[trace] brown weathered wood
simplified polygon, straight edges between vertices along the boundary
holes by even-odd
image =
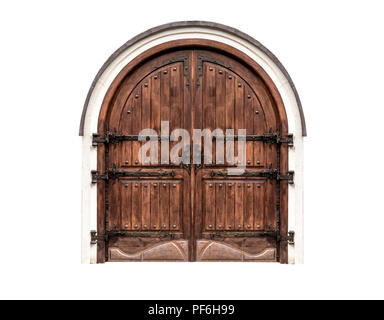
[[[138,149],[144,144],[135,140],[109,145],[109,162],[105,164],[106,145],[98,145],[98,171],[102,172],[114,166],[122,170],[149,172],[174,172],[173,176],[126,177],[98,184],[98,234],[105,234],[105,191],[108,184],[109,214],[109,230],[154,231],[167,232],[166,237],[115,237],[106,243],[100,242],[98,246],[98,262],[104,262],[106,248],[110,260],[143,261],[149,260],[164,261],[186,260],[221,261],[274,261],[287,262],[287,245],[268,238],[237,238],[227,237],[215,238],[215,232],[256,231],[280,230],[282,237],[287,233],[288,185],[286,181],[280,182],[254,177],[211,177],[211,170],[219,171],[230,165],[224,156],[225,163],[219,163],[223,155],[215,152],[219,142],[213,142],[212,163],[199,169],[192,166],[188,169],[172,163],[146,163],[138,157]],[[192,137],[192,129],[236,129],[246,129],[248,134],[262,134],[279,129],[283,135],[288,132],[285,110],[277,90],[260,66],[236,49],[214,41],[187,39],[157,46],[142,54],[124,68],[109,88],[100,113],[98,132],[102,136],[108,128],[122,134],[138,134],[143,128],[152,128],[160,135],[160,121],[170,121],[170,131],[180,128],[188,129]],[[283,174],[288,171],[288,149],[285,145],[280,148],[280,163],[277,163],[277,146],[261,142],[247,142],[247,171],[254,172],[268,167],[279,168]],[[181,57],[188,57],[188,72],[185,72]],[[162,154],[168,159],[168,150],[162,150],[159,143],[159,162]],[[199,57],[205,57],[201,64],[202,69],[198,71]],[[236,157],[239,149],[235,141],[234,149]],[[178,142],[170,142],[170,148]],[[200,148],[207,147],[205,142]]]

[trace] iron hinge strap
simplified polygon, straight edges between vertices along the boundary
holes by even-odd
[[[266,142],[272,144],[274,143],[279,144],[286,144],[290,147],[294,146],[293,141],[293,135],[288,133],[285,137],[281,137],[278,133],[267,133],[262,135],[247,135],[243,136],[239,135],[226,135],[221,137],[219,136],[212,136],[212,139],[219,140],[225,139],[228,140],[235,140],[244,139],[247,141],[257,141]],[[104,137],[97,134],[93,134],[92,139],[92,145],[96,147],[99,144],[113,144],[118,143],[124,141],[139,141],[139,135],[120,135],[116,133],[112,132],[108,132]],[[169,136],[159,136],[145,136],[146,140],[147,139],[162,141],[162,140],[169,141]]]
[[[227,135],[220,137],[213,136],[213,139],[218,140],[224,140],[222,139],[231,140],[238,140],[242,139],[248,141],[259,141],[268,143],[273,144],[273,143],[280,144],[286,144],[290,147],[293,147],[294,143],[293,142],[293,134],[288,134],[284,137],[281,137],[279,133],[265,133],[267,134],[257,135]]]
[[[275,179],[279,181],[284,180],[288,180],[289,185],[294,183],[294,171],[289,171],[285,174],[281,174],[277,169],[266,169],[268,170],[256,171],[252,171],[246,170],[240,174],[229,174],[229,172],[224,170],[225,171],[218,171],[212,170],[211,172],[211,176],[214,177],[256,177],[268,179],[273,180]]]
[[[106,181],[116,179],[123,177],[167,177],[165,176],[174,177],[176,173],[172,170],[173,171],[156,170],[158,171],[143,171],[139,170],[133,171],[128,171],[118,170],[114,168],[110,169],[107,169],[106,173],[100,173],[96,170],[92,170],[91,172],[92,178],[92,183],[97,183],[98,180],[102,180]]]
[[[173,233],[161,231],[155,232],[148,231],[150,232],[143,231],[145,232],[133,231],[109,231],[104,235],[99,235],[96,230],[92,230],[91,232],[90,230],[91,240],[91,244],[96,244],[99,242],[108,242],[111,238],[116,237],[131,237],[136,238],[140,237],[141,238],[145,237],[150,238],[167,238],[171,239],[171,240],[175,238],[175,234]]]
[[[100,144],[114,144],[125,141],[139,141],[141,140],[139,135],[120,135],[112,132],[108,132],[105,136],[100,136],[99,134],[95,134],[95,132],[92,136],[92,146],[97,147],[99,143]],[[152,140],[165,141],[169,141],[169,136],[154,136],[145,135],[143,138]]]
[[[286,236],[281,236],[276,230],[272,230],[270,231],[259,231],[251,232],[253,231],[235,232],[230,232],[226,231],[220,232],[214,232],[210,234],[210,238],[212,239],[219,238],[219,239],[226,238],[247,238],[252,237],[250,238],[261,237],[268,237],[276,239],[279,242],[286,242],[292,245],[296,242],[294,242],[295,232],[293,231],[289,231]]]

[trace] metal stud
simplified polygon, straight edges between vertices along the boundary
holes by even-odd
[[[260,225],[258,223],[257,228],[260,228]]]
[[[155,189],[157,186],[156,182],[154,185]]]
[[[251,163],[250,159],[249,161],[248,159],[247,164],[250,165]]]
[[[167,74],[169,72],[166,70],[162,73]]]
[[[126,189],[128,186],[128,184],[123,185],[125,186]]]
[[[173,184],[173,188],[176,188],[176,184]]]
[[[147,87],[148,87],[148,83],[145,83],[144,86]]]
[[[249,189],[251,185],[249,184],[247,184],[247,186]]]
[[[124,227],[127,228],[128,228],[128,224],[125,224]]]
[[[147,228],[147,225],[145,223],[143,227],[146,228]]]
[[[154,223],[153,228],[156,228],[156,224],[155,225]]]
[[[259,184],[258,183],[257,188],[260,188],[262,186]]]
[[[138,186],[137,182],[135,185],[136,189]]]
[[[246,96],[249,98],[247,99],[251,99],[251,95]]]
[[[259,165],[261,163],[260,160],[257,160],[257,164]]]
[[[248,230],[250,228],[252,227],[249,225],[247,225]]]
[[[259,111],[257,110],[254,112],[257,114],[259,114]]]
[[[220,230],[222,228],[224,227],[221,225],[219,225]]]
[[[232,184],[231,183],[227,186],[232,187]]]
[[[232,76],[227,77],[231,80],[232,78]]]
[[[212,228],[212,225],[211,224],[207,227]]]
[[[243,86],[242,85],[240,82],[238,85],[239,88]]]
[[[140,97],[139,96],[137,93],[135,96],[136,99]]]
[[[163,184],[164,189],[166,186],[166,184]]]
[[[137,160],[135,160],[135,164],[138,164],[140,162]]]
[[[231,229],[233,227],[230,225],[228,225],[228,228]]]
[[[128,166],[129,162],[128,159],[127,161],[126,159],[125,164],[127,164]]]
[[[177,224],[176,226],[174,223],[173,228],[177,228]]]
[[[138,227],[137,223],[134,227],[134,228],[138,228]]]
[[[222,186],[222,184],[219,184],[220,189]]]
[[[132,112],[129,110],[127,110],[127,114],[130,114]]]
[[[154,76],[154,79],[157,80],[158,78],[158,76]]]
[[[218,73],[221,74],[224,72],[221,70],[220,69]]]
[[[144,187],[147,188],[147,184],[144,184]]]
[[[213,68],[211,67],[209,67],[209,71],[213,71]]]
[[[173,71],[176,71],[178,69],[175,67],[174,66]]]
[[[211,184],[209,184],[209,187],[212,188],[214,186]]]
[[[163,224],[162,228],[166,228],[166,226],[167,225]]]
[[[239,228],[243,227],[239,224],[238,227]]]

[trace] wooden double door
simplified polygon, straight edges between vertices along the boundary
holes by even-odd
[[[94,144],[98,149],[98,172],[93,175],[98,184],[98,261],[275,261],[286,262],[286,241],[280,236],[286,233],[286,197],[288,181],[278,178],[286,167],[287,146],[278,139],[284,136],[285,124],[279,112],[273,89],[253,67],[227,51],[196,46],[181,47],[148,54],[126,68],[109,90],[99,120],[98,134],[94,136]],[[205,149],[209,146],[205,140],[194,141],[193,129],[227,130],[233,129],[234,141],[213,139],[211,158],[203,156]],[[174,163],[171,150],[181,141],[169,139],[169,134],[180,127],[190,133],[190,144],[183,142],[190,154],[189,161]],[[147,142],[138,140],[138,133],[144,129],[150,129],[157,133],[157,161],[150,161],[139,154],[139,150]],[[240,175],[228,175],[228,169],[237,166],[228,156],[231,149],[236,157],[245,147],[245,171]],[[246,142],[240,147],[238,129],[246,129]],[[201,154],[201,163],[193,163],[194,156],[198,150]],[[162,129],[165,123],[169,123],[169,131]]]

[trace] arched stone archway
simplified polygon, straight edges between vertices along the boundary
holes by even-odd
[[[295,244],[287,244],[287,255],[284,262],[301,263],[303,258],[302,191],[303,178],[302,173],[303,138],[306,134],[305,122],[299,99],[295,88],[288,74],[277,59],[264,47],[255,40],[245,34],[231,28],[213,23],[201,22],[180,22],[157,27],[142,34],[129,41],[112,55],[97,75],[88,94],[83,111],[80,128],[80,134],[83,138],[83,197],[82,220],[82,262],[87,263],[93,263],[97,261],[97,246],[91,243],[91,230],[98,230],[98,220],[97,187],[92,182],[91,170],[102,169],[97,162],[97,148],[92,145],[92,135],[97,132],[101,135],[106,128],[100,128],[106,124],[100,125],[100,118],[103,114],[107,115],[110,107],[110,101],[115,94],[116,89],[132,70],[137,66],[153,56],[155,52],[172,52],[179,46],[180,50],[205,49],[210,48],[232,54],[232,62],[236,58],[260,75],[268,86],[273,99],[276,103],[276,114],[283,117],[281,131],[285,134],[289,133],[293,134],[293,147],[286,149],[287,155],[285,171],[291,170],[295,172],[294,184],[286,185],[286,204],[282,204],[282,210],[287,212],[287,219],[284,228],[295,232]],[[100,161],[100,150],[99,146],[99,163]]]

